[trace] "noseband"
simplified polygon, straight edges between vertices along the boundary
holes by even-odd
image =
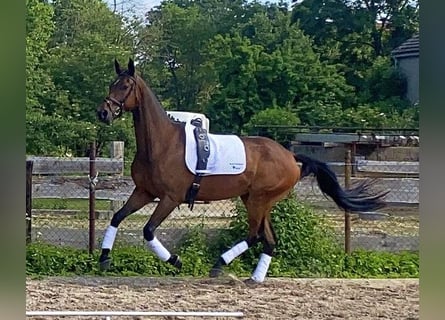
[[[113,104],[118,107],[117,108],[113,113],[115,117],[119,117],[122,113],[124,109],[124,105],[126,100],[134,89],[136,83],[136,79],[134,77],[126,75],[132,80],[132,84],[128,91],[122,100],[120,101],[112,97],[108,96],[103,100],[108,104]]]

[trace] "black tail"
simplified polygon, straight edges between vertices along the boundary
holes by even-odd
[[[340,185],[334,172],[328,167],[326,163],[319,161],[303,155],[295,155],[295,160],[302,163],[301,174],[301,178],[312,174],[316,177],[320,190],[325,194],[332,198],[335,203],[342,209],[353,212],[360,212],[373,211],[385,207],[385,203],[382,198],[390,191],[382,192],[374,195],[369,192],[369,188],[373,183],[373,181],[364,181],[350,189],[343,189]]]

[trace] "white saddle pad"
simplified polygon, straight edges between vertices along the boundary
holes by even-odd
[[[224,135],[208,134],[210,146],[210,154],[209,156],[206,170],[202,170],[198,173],[205,175],[232,175],[244,172],[246,165],[246,157],[244,144],[238,136],[234,135]],[[185,127],[186,137],[185,161],[187,167],[192,173],[196,174],[197,156],[197,145],[193,131],[196,127],[187,122]]]

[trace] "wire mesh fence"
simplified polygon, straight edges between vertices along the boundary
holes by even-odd
[[[85,164],[89,159],[71,158],[34,159],[32,182],[32,214],[26,218],[31,222],[30,241],[42,241],[54,244],[85,248],[89,246],[91,219],[94,219],[95,238],[95,248],[100,247],[103,234],[112,216],[125,202],[134,188],[133,180],[122,172],[131,164],[120,159],[94,159],[97,176],[91,176]],[[360,160],[354,163],[354,175],[350,178],[352,183],[370,177],[376,180],[375,186],[382,190],[391,190],[386,199],[387,207],[378,212],[365,212],[351,215],[351,249],[358,249],[399,251],[404,250],[418,250],[419,242],[419,190],[418,163],[414,162],[409,163]],[[210,233],[227,228],[236,214],[234,199],[207,203],[197,202],[191,212],[185,203],[175,209],[157,230],[157,236],[168,246],[172,246],[191,226],[199,224]],[[314,179],[307,177],[297,183],[295,187],[297,198],[312,207],[317,214],[322,214],[336,230],[339,242],[343,242],[345,235],[345,213],[337,208],[334,202],[323,195]],[[142,230],[157,204],[156,201],[147,205],[127,218],[120,225],[116,243],[136,245],[144,245]],[[337,173],[340,183],[345,187],[344,163],[338,162],[328,164]],[[94,216],[90,216],[90,187],[94,184]]]

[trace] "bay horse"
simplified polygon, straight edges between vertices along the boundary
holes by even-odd
[[[111,259],[109,255],[115,239],[119,225],[124,219],[158,197],[159,201],[143,230],[143,235],[149,248],[162,260],[180,269],[182,265],[179,256],[170,253],[155,235],[155,231],[177,206],[185,202],[187,192],[194,180],[194,174],[187,169],[184,159],[185,153],[185,124],[171,120],[153,92],[140,76],[136,74],[133,60],[129,59],[127,70],[122,70],[117,60],[114,61],[117,77],[110,85],[108,95],[97,109],[97,116],[100,121],[110,124],[125,111],[132,113],[136,140],[136,152],[131,167],[131,174],[135,188],[123,207],[113,214],[110,224],[105,231],[99,263],[100,269],[105,270],[110,266]],[[277,239],[271,223],[270,212],[275,203],[286,197],[299,180],[311,174],[316,177],[320,190],[331,198],[340,208],[351,212],[370,211],[382,208],[385,204],[382,198],[386,193],[373,194],[369,192],[370,183],[366,182],[349,189],[342,189],[334,172],[330,170],[326,163],[311,158],[307,156],[293,153],[271,139],[263,137],[240,137],[246,152],[246,168],[242,173],[234,175],[208,175],[203,177],[195,200],[212,201],[240,197],[247,210],[249,230],[247,237],[222,254],[211,269],[209,276],[216,277],[222,274],[224,265],[228,264],[256,243],[262,242],[263,248],[257,267],[246,281],[252,283],[260,283],[264,280],[272,258]]]

